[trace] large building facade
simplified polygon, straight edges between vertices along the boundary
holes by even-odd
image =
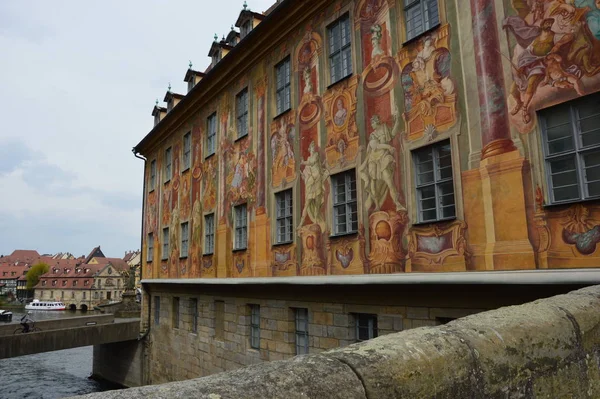
[[[600,105],[600,5],[591,0],[558,1],[446,0],[310,0],[299,2],[283,0],[262,15],[243,9],[235,26],[241,28],[211,46],[212,65],[204,72],[187,70],[188,94],[166,93],[167,107],[154,107],[155,127],[133,150],[146,159],[143,222],[142,281],[144,288],[144,323],[151,341],[173,344],[149,346],[148,382],[182,379],[332,347],[407,328],[436,324],[483,309],[519,301],[528,295],[511,287],[511,295],[489,299],[494,290],[475,290],[461,274],[448,273],[461,289],[442,289],[430,284],[419,290],[400,281],[417,272],[488,272],[536,270],[537,283],[553,275],[549,269],[597,268],[600,264]],[[481,278],[496,286],[493,273]]]

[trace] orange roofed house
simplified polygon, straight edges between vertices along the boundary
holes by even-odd
[[[600,281],[600,30],[596,23],[600,10],[592,0],[580,0],[566,8],[562,1],[522,2],[516,8],[510,0],[442,0],[283,0],[262,14],[243,8],[232,31],[210,47],[211,66],[203,71],[186,70],[187,94],[166,93],[166,107],[154,106],[154,127],[133,149],[145,161],[142,251],[143,326],[150,341],[146,366],[148,384],[201,376],[254,363],[320,351],[404,329],[437,324],[475,312],[555,294]]]
[[[120,301],[125,287],[125,272],[129,272],[129,267],[123,259],[105,257],[100,248],[96,246],[87,257],[75,259],[50,259],[45,262],[50,265],[50,270],[40,277],[40,281],[35,287],[35,299],[44,300],[61,301],[71,310],[91,310],[94,306],[112,301]]]

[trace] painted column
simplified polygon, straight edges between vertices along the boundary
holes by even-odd
[[[474,238],[471,243],[472,253],[472,269],[489,270],[536,269],[535,257],[529,236],[526,196],[532,195],[524,174],[529,166],[516,148],[511,138],[503,75],[503,71],[494,0],[470,0],[473,18],[473,30],[474,50],[480,108],[482,146],[480,167],[476,170],[463,172],[465,185],[464,196],[465,220],[469,227],[469,235]]]
[[[473,17],[474,48],[478,81],[478,88],[480,107],[480,116],[482,132],[482,141],[483,147],[481,155],[482,159],[516,150],[511,138],[507,110],[502,67],[494,0],[471,0],[471,6]]]

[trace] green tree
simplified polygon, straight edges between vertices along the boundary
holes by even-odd
[[[42,262],[35,264],[30,268],[26,274],[27,284],[27,290],[33,289],[34,286],[38,284],[40,276],[48,272],[49,270],[49,265],[45,263]]]

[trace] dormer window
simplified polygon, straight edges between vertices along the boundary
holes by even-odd
[[[170,112],[173,108],[173,106],[174,102],[172,98],[171,97],[167,103],[167,112]]]
[[[249,19],[248,20],[244,22],[240,28],[240,33],[241,39],[242,39],[249,34],[252,30],[252,21],[253,20]]]
[[[154,116],[154,125],[156,126],[160,121],[160,112],[156,112]]]
[[[221,52],[219,48],[212,56],[212,62],[213,66],[217,64],[221,59]]]
[[[188,82],[188,87],[187,89],[189,93],[193,88],[195,84],[195,77],[193,76],[191,76],[189,81]]]

